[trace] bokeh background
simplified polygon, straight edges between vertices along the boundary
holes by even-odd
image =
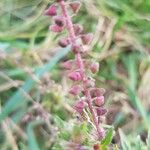
[[[44,10],[54,1],[44,0],[1,0],[0,3],[0,112],[0,149],[5,150],[11,149],[16,150],[18,149],[23,150],[29,149],[33,150],[40,149],[44,150],[49,149],[59,150],[64,149],[75,149],[76,144],[81,144],[86,145],[90,150],[91,142],[89,136],[86,132],[88,128],[86,124],[78,125],[75,120],[75,115],[71,106],[74,100],[67,91],[71,83],[67,79],[65,71],[60,66],[57,60],[63,61],[73,57],[71,53],[66,54],[59,50],[57,43],[58,39],[66,33],[63,33],[58,35],[49,31],[48,27],[51,23],[51,19],[43,15]],[[91,50],[86,58],[95,60],[100,63],[100,69],[97,75],[94,76],[97,86],[105,88],[106,90],[105,98],[108,111],[105,121],[106,125],[114,126],[115,134],[110,146],[111,148],[116,144],[115,148],[126,150],[142,150],[150,148],[150,141],[146,144],[146,140],[150,126],[150,39],[150,0],[81,0],[82,6],[77,16],[72,17],[74,22],[82,24],[85,28],[85,32],[94,32],[94,38],[90,48]]]

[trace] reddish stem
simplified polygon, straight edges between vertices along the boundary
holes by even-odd
[[[84,69],[85,71],[83,61],[80,53],[79,52],[76,54],[75,55],[77,63],[78,66],[83,76],[83,84],[84,90],[88,105],[90,111],[92,115],[93,120],[98,133],[99,138],[101,138],[102,134],[100,129],[99,126],[98,119],[95,112],[93,107],[91,98],[89,90],[85,87],[85,84],[84,84],[87,79],[86,74],[85,76]],[[64,0],[62,0],[61,2],[60,0],[60,4],[62,11],[64,18],[65,16],[66,22],[66,26],[68,30],[70,39],[72,45],[76,44],[76,36],[74,31],[73,24],[71,18],[68,14],[65,4]]]

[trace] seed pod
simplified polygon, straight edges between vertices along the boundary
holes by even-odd
[[[93,62],[90,67],[91,72],[94,74],[98,72],[99,68],[99,63],[97,62]]]
[[[80,51],[81,53],[81,49],[80,45],[76,44],[75,44],[73,45],[72,46],[72,50],[74,53],[75,54],[79,53]]]
[[[96,97],[94,100],[95,105],[98,106],[102,106],[104,103],[104,96],[98,96],[100,97]]]
[[[68,76],[71,80],[76,81],[81,81],[82,79],[81,73],[79,71],[75,71],[70,73],[69,72]]]
[[[63,17],[61,16],[56,16],[53,18],[56,25],[60,27],[64,27],[65,26],[65,22]]]
[[[80,100],[76,102],[74,106],[74,108],[77,112],[82,113],[84,108],[85,108],[86,105],[84,101],[82,100]]]
[[[101,107],[97,107],[96,110],[98,116],[102,116],[102,115],[106,114],[107,110],[106,109]]]
[[[93,34],[91,33],[87,33],[89,34],[84,34],[80,36],[81,39],[83,44],[86,45],[90,44],[93,38]]]
[[[65,47],[69,45],[69,41],[68,38],[62,38],[64,39],[60,39],[58,43],[61,47]]]
[[[78,95],[81,91],[81,86],[79,85],[75,85],[70,88],[69,93],[73,95]]]
[[[48,16],[53,16],[57,15],[57,9],[55,5],[51,5],[47,10],[45,10],[44,14]]]
[[[48,28],[52,31],[58,33],[63,31],[63,28],[59,26],[55,25],[52,25]]]
[[[91,88],[90,90],[90,94],[92,98],[101,96],[105,93],[105,89],[101,88]]]
[[[73,26],[75,34],[78,35],[82,33],[83,31],[83,26],[82,26],[78,24],[74,24]]]
[[[73,1],[75,2],[71,2],[69,5],[73,12],[73,13],[77,13],[79,10],[81,6],[81,3],[77,1]]]
[[[85,84],[86,88],[90,88],[95,86],[95,79],[94,79],[90,77],[88,77],[88,78],[85,82]]]
[[[68,70],[71,70],[74,62],[74,60],[69,60],[67,61],[62,63],[61,66],[62,67]]]

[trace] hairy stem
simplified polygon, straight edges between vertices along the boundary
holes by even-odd
[[[101,138],[101,134],[102,134],[100,129],[99,126],[98,119],[94,110],[92,103],[92,101],[89,90],[86,88],[84,83],[86,82],[87,78],[86,74],[84,72],[85,69],[82,58],[80,53],[78,52],[79,53],[75,54],[77,64],[83,76],[83,86],[85,94],[89,109],[92,115],[93,121],[97,130],[97,131],[99,138]],[[64,0],[63,0],[59,2],[61,3],[60,4],[62,11],[64,18],[65,16],[66,22],[66,26],[69,33],[69,35],[70,41],[72,45],[76,44],[76,36],[74,31],[73,24],[71,18],[68,14],[65,4]]]

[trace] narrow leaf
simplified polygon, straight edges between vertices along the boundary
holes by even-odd
[[[128,141],[128,140],[120,128],[119,131],[119,132],[121,144],[122,150],[131,150],[131,147]]]
[[[110,128],[107,132],[106,137],[101,141],[101,145],[105,146],[103,147],[107,146],[111,143],[113,136],[113,128]]]
[[[29,124],[27,127],[28,142],[28,146],[29,150],[40,150],[39,146],[36,140],[36,138],[34,132],[34,127],[35,127],[43,123],[44,122],[38,121],[34,121],[30,123]]]
[[[0,122],[8,116],[8,115],[21,106],[25,105],[26,104],[28,99],[26,95],[26,93],[30,92],[31,88],[32,89],[36,82],[33,79],[29,78],[25,81],[25,82],[23,86],[9,99],[8,99],[1,112],[0,117]],[[35,76],[39,79],[41,78],[43,74],[51,70],[52,70],[52,69],[58,61],[66,55],[70,50],[71,49],[70,46],[67,47],[59,50],[56,55],[52,58],[51,59],[48,63],[43,66],[35,71]]]
[[[149,150],[150,150],[150,131],[149,129],[148,135],[146,140],[147,148]]]

